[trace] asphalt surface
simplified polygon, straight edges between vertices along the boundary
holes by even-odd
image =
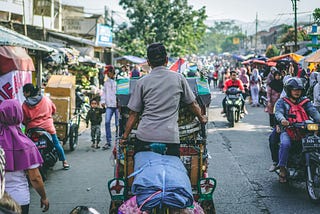
[[[268,116],[263,107],[251,107],[247,104],[249,114],[233,127],[229,128],[227,121],[221,114],[221,101],[224,96],[219,90],[212,90],[212,101],[209,113],[209,121],[207,126],[208,134],[208,148],[211,156],[208,175],[217,179],[217,187],[214,193],[214,201],[217,213],[253,214],[264,213],[280,214],[285,213],[309,214],[320,213],[320,205],[311,203],[305,189],[305,184],[279,184],[277,174],[268,172],[271,163],[271,159],[268,144],[268,136],[271,131],[268,125]],[[71,165],[69,170],[63,170],[60,162],[50,171],[48,179],[45,184],[50,204],[50,209],[48,213],[57,214],[67,214],[76,206],[81,205],[93,207],[103,214],[108,212],[110,198],[107,187],[107,181],[113,177],[113,169],[110,150],[103,151],[90,148],[90,132],[88,128],[79,137],[79,146],[74,152],[69,152],[66,145],[66,156]],[[30,214],[42,213],[40,207],[40,198],[32,188],[31,197]],[[105,139],[104,133],[101,139]]]

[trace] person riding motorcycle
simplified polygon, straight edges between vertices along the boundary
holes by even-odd
[[[235,70],[231,70],[230,73],[231,78],[226,81],[224,85],[223,91],[224,93],[229,89],[227,88],[233,87],[237,87],[243,93],[245,93],[245,90],[242,81],[237,77],[237,73]],[[240,94],[242,103],[241,105],[241,109],[242,113],[247,114],[249,114],[248,113],[245,107],[245,101],[242,95],[243,94]],[[226,96],[222,101],[223,110],[222,113],[226,113],[226,106],[225,102],[226,100]]]
[[[289,116],[290,105],[285,100],[285,98],[289,99],[293,103],[297,104],[303,101],[308,98],[303,95],[304,91],[304,87],[301,79],[296,77],[292,77],[286,81],[284,85],[284,89],[286,93],[286,97],[280,98],[277,102],[275,108],[275,116],[277,121],[278,121],[282,128],[281,135],[280,133],[280,138],[279,161],[277,167],[280,169],[279,178],[280,183],[284,183],[287,182],[286,173],[287,173],[286,168],[288,160],[290,145],[291,147],[291,139],[288,133],[288,129],[283,129],[284,127],[288,127],[290,124],[289,120],[290,114]],[[312,104],[309,98],[308,101],[302,106],[308,116],[312,118],[316,122],[320,122],[320,114]]]

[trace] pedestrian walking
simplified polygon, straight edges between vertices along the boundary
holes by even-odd
[[[23,119],[23,114],[21,106],[18,100],[12,99],[8,100],[4,100],[0,105],[0,145],[3,149],[5,153],[5,159],[6,163],[5,168],[5,191],[21,206],[22,214],[29,214],[30,195],[29,186],[27,175],[30,183],[37,192],[41,198],[40,201],[43,213],[49,209],[49,202],[46,193],[43,181],[38,168],[43,162],[43,160],[36,146],[27,136],[23,134],[20,125]]]
[[[108,77],[104,84],[104,85],[101,98],[101,107],[106,108],[105,123],[106,139],[106,143],[103,147],[103,149],[109,149],[111,146],[112,139],[111,130],[111,121],[113,114],[115,117],[115,122],[116,130],[119,124],[118,119],[119,115],[117,107],[116,94],[115,68],[111,65],[107,65],[105,69],[105,73],[106,73]]]
[[[252,107],[258,107],[259,105],[259,93],[261,82],[261,78],[259,74],[259,72],[257,68],[255,68],[254,67],[253,72],[250,78],[250,87],[252,102]]]
[[[101,141],[101,130],[102,114],[104,114],[106,110],[105,108],[101,108],[100,109],[99,104],[96,98],[94,98],[90,101],[90,105],[91,107],[87,114],[86,119],[86,123],[87,129],[90,121],[91,127],[91,140],[92,144],[91,147],[94,148],[98,149],[100,148],[99,144]]]

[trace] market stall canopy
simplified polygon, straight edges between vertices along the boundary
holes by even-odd
[[[244,61],[245,59],[245,57],[241,55],[234,54],[232,55],[233,59],[234,59],[238,61]]]
[[[320,50],[317,50],[316,52],[309,57],[306,57],[305,62],[312,63],[320,63]]]
[[[0,48],[0,75],[2,75],[14,70],[25,71],[33,71],[35,70],[34,65],[32,60],[24,48],[20,47],[7,46],[3,46],[1,47]]]
[[[290,54],[286,54],[278,56],[273,57],[268,59],[267,61],[269,62],[271,61],[276,62],[280,60],[286,60],[291,61],[289,60],[296,62],[294,63],[298,63],[303,57],[303,56],[293,53],[288,53]]]
[[[245,65],[248,64],[262,64],[262,65],[266,64],[266,62],[262,60],[256,59],[251,59],[249,60],[244,61],[241,63]]]
[[[124,56],[116,58],[115,57],[115,61],[120,61],[120,64],[122,61],[122,64],[126,64],[126,62],[130,62],[136,64],[142,64],[146,62],[147,61],[146,59],[134,56],[128,55],[129,56]]]
[[[0,26],[0,46],[12,46],[23,47],[29,49],[42,51],[47,52],[51,52],[55,50],[45,45],[39,43],[33,40],[28,37],[11,30],[2,26]]]

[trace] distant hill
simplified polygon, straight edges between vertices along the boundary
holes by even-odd
[[[281,18],[281,16],[280,15],[278,19],[272,20],[258,20],[258,31],[260,31],[264,30],[269,31],[269,27],[270,28],[277,25],[284,24],[290,25],[294,25],[294,17],[292,14],[291,16],[285,15],[287,16]],[[255,34],[255,28],[256,24],[254,19],[252,22],[245,22],[237,20],[234,20],[236,25],[242,28],[242,32],[245,33],[245,31],[247,31],[247,35],[251,35]],[[303,24],[310,23],[312,20],[310,15],[301,15],[299,16],[298,17],[298,25]],[[207,19],[205,23],[206,25],[210,27],[214,25],[214,22],[226,21],[230,21],[233,19]]]

